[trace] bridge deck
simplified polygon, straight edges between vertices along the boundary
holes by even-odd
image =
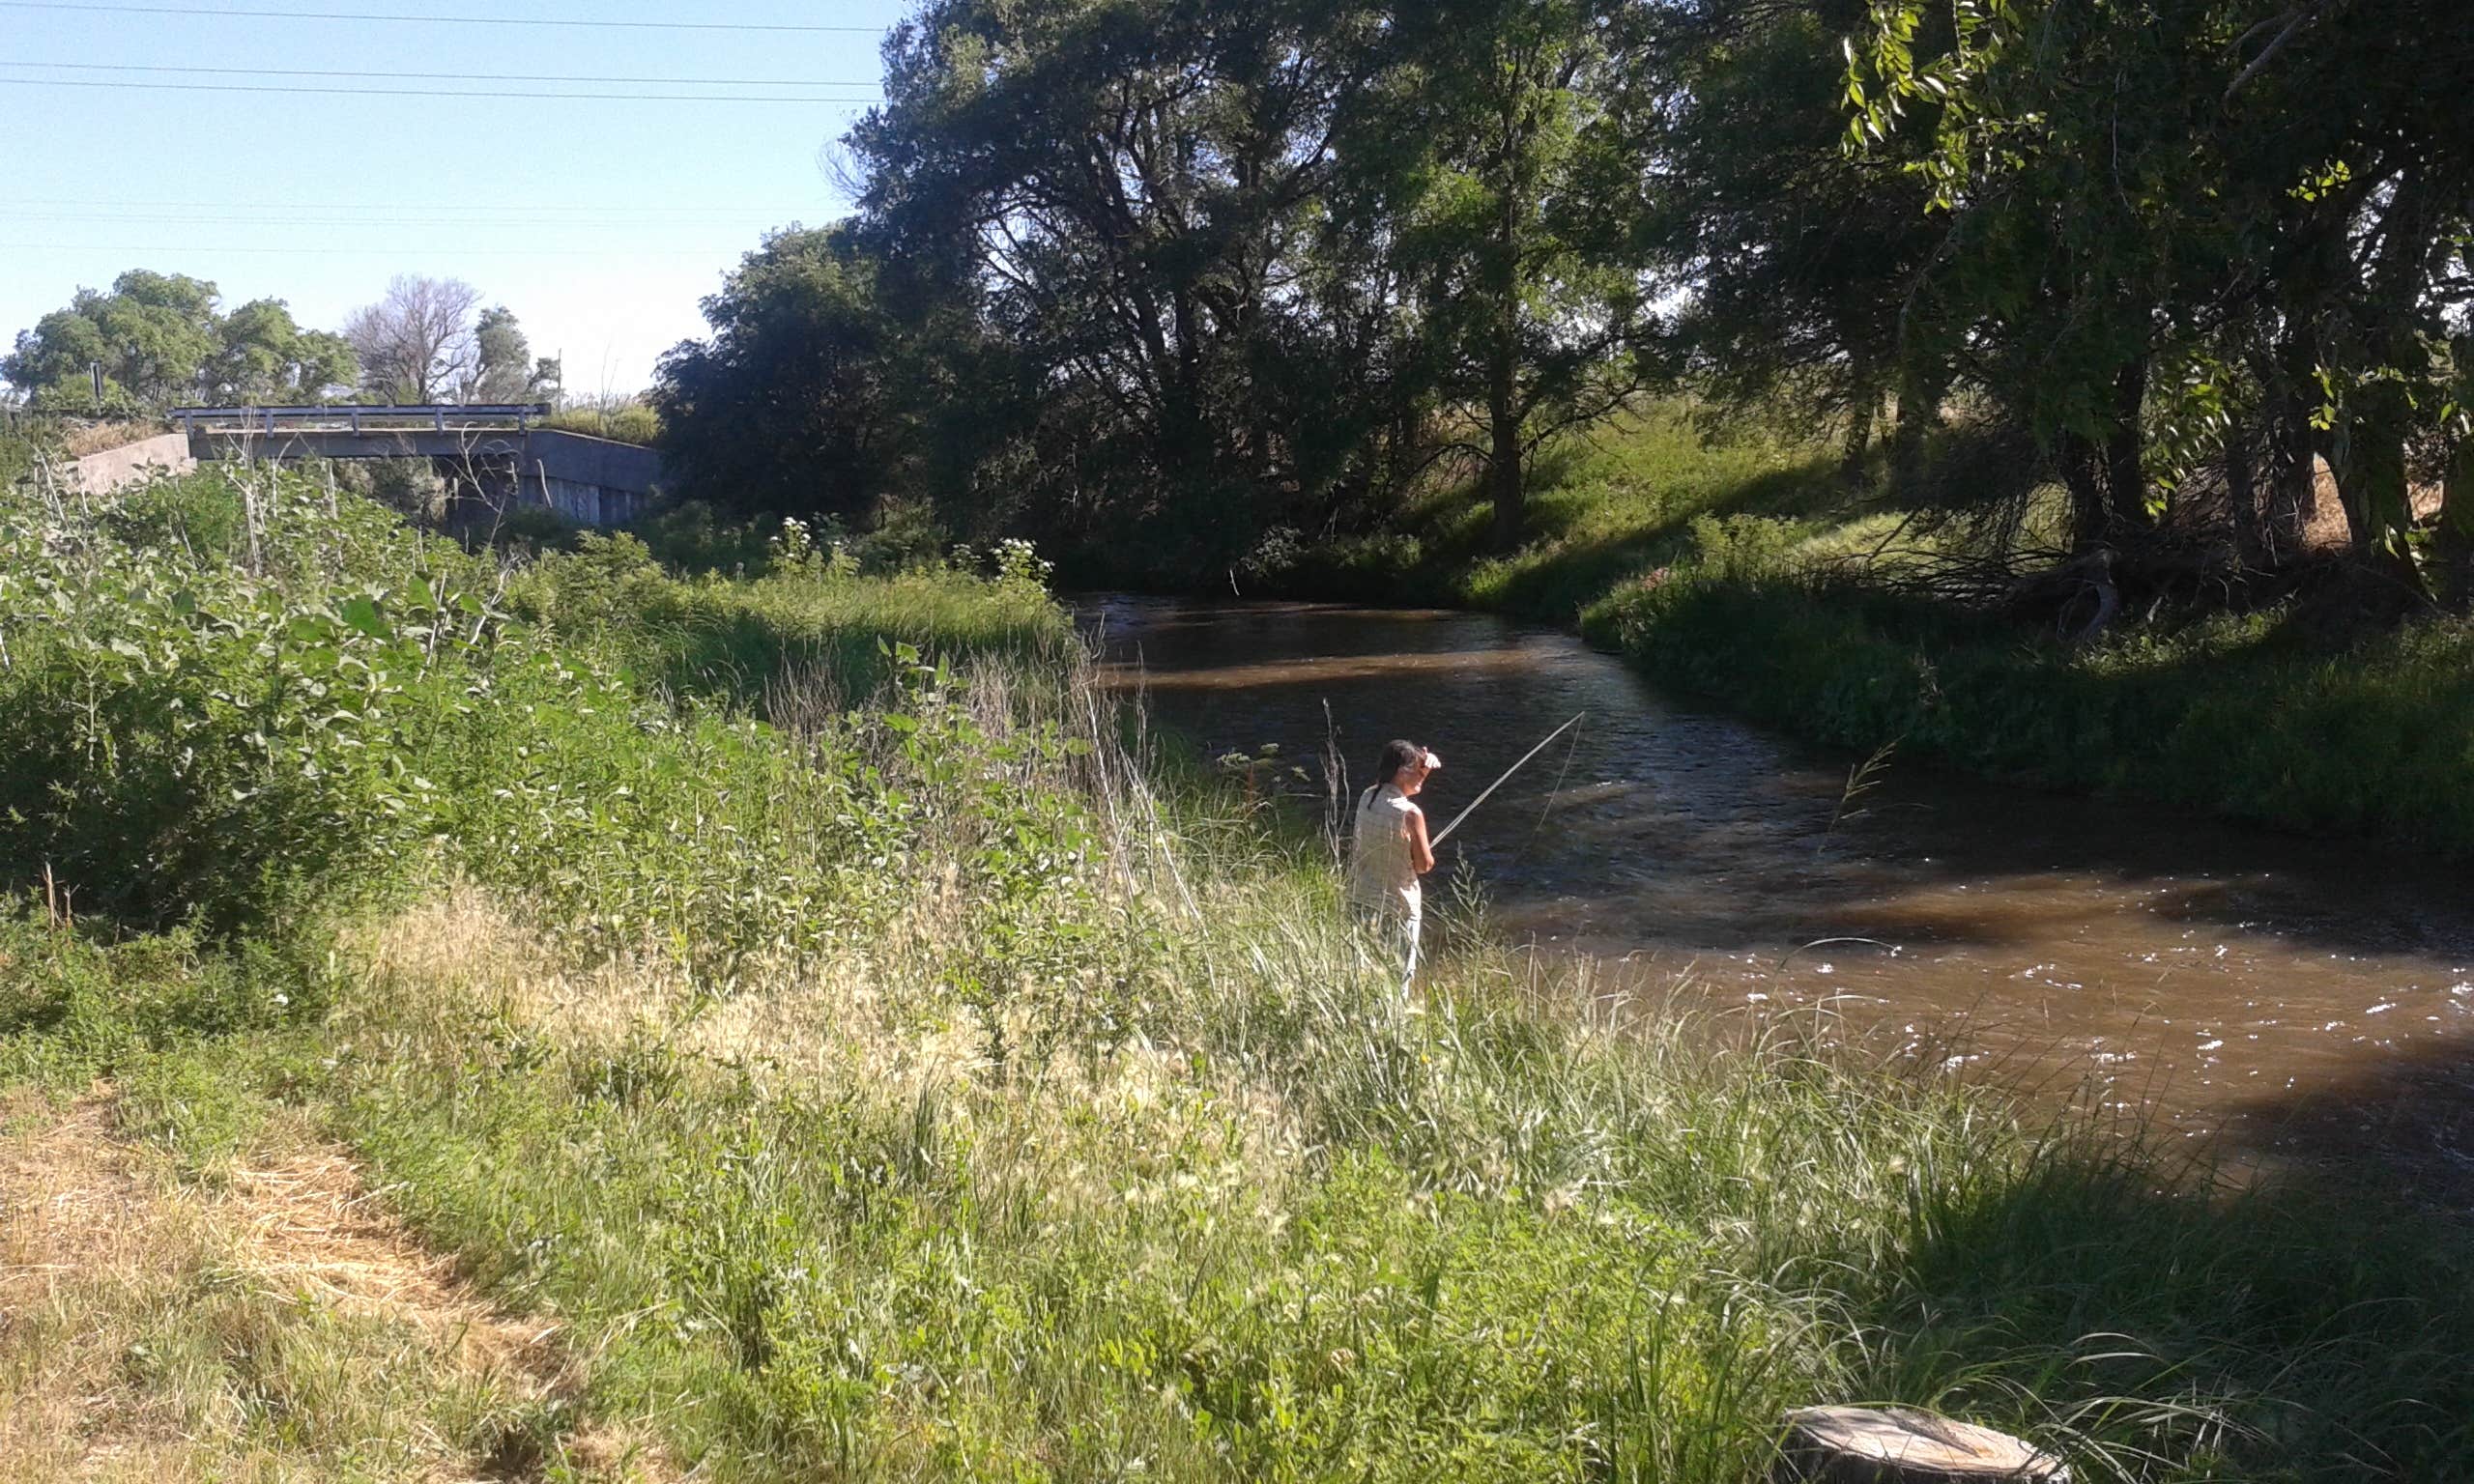
[[[525,431],[552,411],[548,403],[507,404],[333,405],[242,407],[185,407],[172,409],[169,415],[189,435],[209,434],[273,437],[296,432],[324,431],[346,432],[409,431],[450,432]]]
[[[79,488],[100,494],[165,471],[185,471],[208,461],[286,462],[303,459],[428,459],[439,472],[496,500],[544,504],[587,525],[619,524],[644,511],[663,484],[661,455],[653,448],[535,425],[545,405],[355,406],[173,410],[183,429],[77,460],[73,478]]]
[[[475,485],[501,491],[512,499],[548,504],[587,524],[616,524],[641,512],[663,481],[661,458],[656,449],[558,430],[473,421],[400,419],[391,427],[365,416],[359,428],[346,416],[324,426],[308,418],[219,428],[207,419],[195,420],[187,433],[170,436],[185,442],[194,461],[285,462],[305,459],[428,459],[442,471]]]

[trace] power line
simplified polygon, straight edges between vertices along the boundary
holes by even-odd
[[[792,78],[731,78],[561,74],[526,74],[419,71],[399,70],[351,71],[280,68],[239,68],[0,60],[0,67],[63,71],[263,76],[455,80],[481,82],[550,82],[731,87],[762,86],[877,89],[877,82],[862,80],[812,80]]]
[[[55,78],[0,77],[0,83],[39,87],[361,97],[375,96],[516,100],[533,102],[566,100],[649,100],[723,103],[865,105],[877,101],[872,98],[829,98],[783,95],[674,94],[605,92],[526,92],[475,89],[424,89],[197,83]]]
[[[33,222],[102,225],[229,225],[293,228],[315,226],[332,227],[449,228],[466,231],[498,227],[576,228],[627,227],[634,231],[695,228],[708,223],[680,219],[641,221],[630,213],[614,209],[596,216],[536,214],[530,208],[454,218],[427,214],[381,215],[302,214],[298,209],[272,203],[253,211],[223,214],[93,214],[0,211],[0,219],[14,225]],[[709,223],[719,231],[741,234],[750,222],[771,219],[769,214],[748,213],[735,219]]]
[[[514,27],[825,34],[881,34],[887,27],[769,23],[573,19],[236,9],[227,10],[182,6],[79,3],[71,0],[0,0],[0,8],[63,12],[196,16],[214,18],[259,18]]]
[[[597,206],[519,203],[500,204],[469,198],[457,204],[433,206],[406,200],[325,203],[237,197],[216,202],[133,202],[120,203],[0,201],[0,215],[27,218],[66,218],[109,220],[232,219],[260,221],[266,209],[339,214],[349,219],[366,219],[370,212],[386,217],[404,213],[417,220],[448,220],[463,214],[485,220],[516,214],[568,214],[636,220],[646,214],[620,202]],[[681,214],[680,224],[737,216],[768,216],[776,214],[762,207],[733,206],[698,209]]]
[[[359,247],[321,244],[298,247],[254,246],[227,244],[121,244],[72,243],[0,243],[0,251],[78,251],[122,253],[158,258],[232,253],[263,255],[326,256],[341,253],[403,257],[409,251],[401,245]],[[419,247],[408,250],[428,255],[512,257],[711,257],[710,250],[699,248],[630,248],[622,253],[601,248],[452,248]]]
[[[72,198],[21,198],[14,201],[0,200],[0,212],[31,207],[122,208],[141,209],[206,208],[229,209],[235,204],[229,197],[210,200],[91,200]],[[771,214],[760,209],[721,206],[695,206],[629,205],[623,208],[573,205],[526,205],[525,212],[568,212],[621,214],[631,218],[654,213],[706,215],[736,214],[759,215]],[[385,201],[313,201],[266,203],[271,209],[357,210],[367,208],[453,212],[490,213],[498,209],[467,201],[432,208],[392,198]]]

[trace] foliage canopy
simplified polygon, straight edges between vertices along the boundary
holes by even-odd
[[[215,284],[183,275],[133,270],[119,275],[108,292],[81,289],[65,309],[53,311],[17,336],[13,354],[0,358],[0,375],[24,391],[35,410],[125,415],[152,412],[185,401],[254,402],[316,402],[356,381],[354,349],[336,334],[301,328],[281,300],[259,299],[223,313]],[[90,368],[99,368],[104,380],[98,407]]]
[[[672,437],[715,503],[864,516],[878,505],[936,505],[965,533],[1022,529],[1122,576],[1194,582],[1306,533],[1376,528],[1439,459],[1482,477],[1501,544],[1524,536],[1527,461],[1561,430],[1590,427],[1648,387],[1685,385],[1714,413],[1788,406],[1841,430],[1848,477],[1870,477],[1876,430],[1890,427],[1887,473],[1910,498],[1972,509],[2014,542],[2028,493],[2049,480],[2069,492],[2069,543],[2141,561],[2272,572],[2295,561],[2324,464],[2359,550],[2420,584],[2415,488],[2464,479],[2474,41],[2444,0],[2057,4],[2055,0],[1456,0],[1412,7],[1322,0],[1234,6],[1193,0],[932,0],[888,38],[886,98],[844,141],[859,213],[828,233],[775,237],[710,305],[714,339],[675,352],[664,372]],[[793,429],[785,443],[830,471],[807,486],[718,431],[733,416]],[[2009,452],[1937,474],[1927,455],[1953,417]],[[2390,65],[2401,35],[2428,38],[2412,69]],[[2474,530],[2472,494],[2434,531]]]

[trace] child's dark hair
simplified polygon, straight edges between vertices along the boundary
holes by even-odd
[[[1374,787],[1378,789],[1387,785],[1393,784],[1403,769],[1423,759],[1425,751],[1416,744],[1405,740],[1395,739],[1385,745],[1374,774]]]

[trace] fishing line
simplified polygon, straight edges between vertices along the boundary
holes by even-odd
[[[1585,715],[1580,712],[1551,731],[1511,765],[1447,824],[1442,831],[1431,837],[1429,845],[1440,844],[1481,805],[1517,771],[1565,731],[1576,726]]]
[[[1569,769],[1576,756],[1580,730],[1575,728],[1568,748],[1567,756],[1554,785],[1547,795],[1532,833],[1524,842],[1520,852],[1514,859],[1516,864],[1525,860],[1542,827],[1546,817],[1553,810],[1568,779]]]
[[[1782,972],[1795,957],[1809,949],[1839,944],[1863,944],[1897,951],[1897,946],[1879,939],[1863,936],[1847,935],[1818,938],[1802,944],[1791,950],[1779,959],[1772,972]]]

